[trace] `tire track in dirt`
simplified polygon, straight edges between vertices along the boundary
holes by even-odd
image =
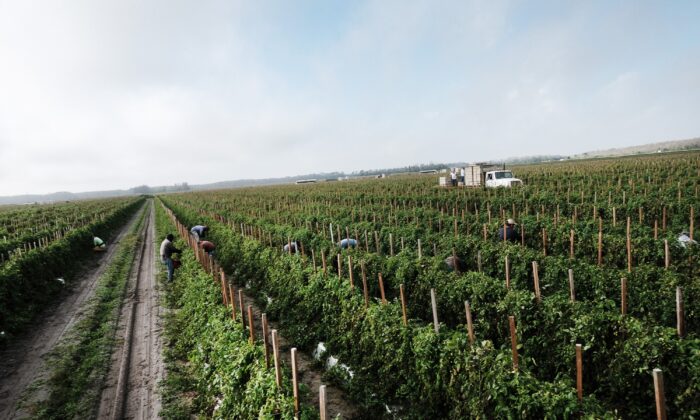
[[[48,308],[35,319],[37,324],[0,352],[0,419],[6,419],[30,417],[30,413],[16,407],[25,389],[35,381],[45,379],[49,369],[44,369],[45,357],[56,345],[72,325],[76,323],[83,314],[82,307],[93,295],[99,279],[110,264],[118,247],[116,246],[130,230],[141,214],[140,208],[128,223],[122,228],[105,253],[92,262],[92,267],[84,271],[74,283],[59,304]]]
[[[128,295],[122,308],[118,332],[119,340],[122,344],[113,354],[112,365],[102,396],[99,412],[99,418],[107,418],[152,419],[157,418],[161,407],[160,397],[157,392],[158,382],[164,377],[165,369],[161,355],[163,346],[161,335],[162,331],[161,308],[155,272],[155,255],[154,212],[151,206],[140,253],[132,270]]]

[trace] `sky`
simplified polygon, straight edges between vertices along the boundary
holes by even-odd
[[[0,0],[0,195],[121,189],[142,185],[198,184],[247,178],[264,178],[336,171],[347,172],[433,162],[477,161],[543,154],[567,154],[700,136],[700,1],[584,1],[430,0],[325,1],[29,0]]]

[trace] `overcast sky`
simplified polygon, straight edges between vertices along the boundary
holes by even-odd
[[[537,154],[569,154],[605,148],[700,136],[700,1],[434,1],[269,1],[79,0],[0,0],[0,195],[131,188],[143,184],[204,183],[245,178],[264,178],[324,171],[349,171],[433,162],[474,161]]]

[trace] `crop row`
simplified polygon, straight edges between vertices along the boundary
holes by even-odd
[[[224,267],[231,269],[259,295],[263,304],[270,298],[269,313],[280,318],[288,334],[308,347],[318,340],[327,341],[330,349],[353,368],[355,375],[348,385],[368,408],[383,401],[393,403],[412,415],[458,415],[466,413],[501,415],[516,406],[529,416],[550,415],[567,416],[580,411],[597,416],[608,410],[618,410],[624,417],[653,411],[653,392],[650,387],[640,393],[637,384],[650,381],[652,367],[659,366],[679,380],[668,385],[672,412],[689,414],[698,402],[698,376],[693,367],[698,365],[698,343],[696,334],[682,340],[675,338],[675,329],[651,324],[635,316],[621,316],[617,302],[609,296],[604,277],[593,285],[577,278],[577,292],[585,298],[572,303],[557,285],[565,282],[552,271],[552,277],[542,281],[547,296],[539,302],[521,276],[514,274],[513,288],[505,289],[503,281],[479,272],[447,273],[440,257],[416,257],[415,253],[405,252],[389,258],[369,253],[354,255],[374,279],[378,269],[385,274],[387,305],[372,299],[366,310],[361,290],[349,287],[348,279],[312,267],[307,258],[280,256],[277,247],[267,247],[269,237],[258,230],[243,230],[250,237],[241,237],[237,226],[220,222],[226,218],[217,214],[212,217],[175,203],[181,197],[168,197],[167,202],[186,223],[207,222],[216,227],[212,235],[218,246],[218,257]],[[596,398],[581,406],[577,404],[571,383],[575,342],[585,346],[586,385],[595,391]],[[497,267],[488,261],[504,254],[529,260],[528,251],[510,245],[492,244],[490,250],[471,238],[462,238],[462,247],[480,247],[485,267]],[[512,314],[518,321],[518,337],[524,362],[515,377],[507,368],[509,337],[506,321]],[[464,326],[457,325],[463,317],[463,301],[469,299],[474,309],[476,335],[482,340],[473,346],[465,345]],[[429,316],[428,291],[431,287],[437,291],[441,320],[445,319],[445,328],[435,335],[424,323]],[[401,327],[401,307],[396,298],[399,281],[406,286],[411,322]],[[456,372],[444,371],[449,366],[465,366],[465,360],[480,366],[477,376],[468,379],[474,367]],[[515,387],[514,383],[546,389],[544,394]],[[473,396],[463,395],[462,387],[477,391]],[[376,284],[372,279],[369,294],[377,296]],[[500,367],[489,365],[489,356],[499,360]],[[615,360],[617,369],[612,375],[608,363]],[[476,380],[491,375],[487,384]],[[473,359],[476,351],[489,353]],[[455,346],[460,350],[455,353],[447,352]],[[598,270],[588,282],[597,280]],[[389,349],[399,350],[396,358]],[[420,346],[430,343],[429,350]]]
[[[5,262],[0,269],[0,343],[11,338],[12,335],[22,330],[32,318],[64,288],[65,284],[70,285],[72,275],[86,257],[92,255],[93,241],[92,232],[98,232],[106,238],[122,226],[144,203],[144,198],[133,199],[104,204],[105,213],[88,224],[74,228],[58,239],[50,242],[44,246],[31,249],[17,257]],[[56,281],[59,277],[63,281]]]

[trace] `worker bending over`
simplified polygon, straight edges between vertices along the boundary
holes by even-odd
[[[209,230],[209,227],[205,225],[196,225],[192,227],[190,231],[191,235],[195,238],[197,243],[199,243],[201,239],[205,238],[205,237]]]
[[[516,222],[511,218],[506,220],[506,225],[499,228],[498,237],[499,241],[507,240],[513,242],[517,242],[519,239],[519,232],[515,228]]]

